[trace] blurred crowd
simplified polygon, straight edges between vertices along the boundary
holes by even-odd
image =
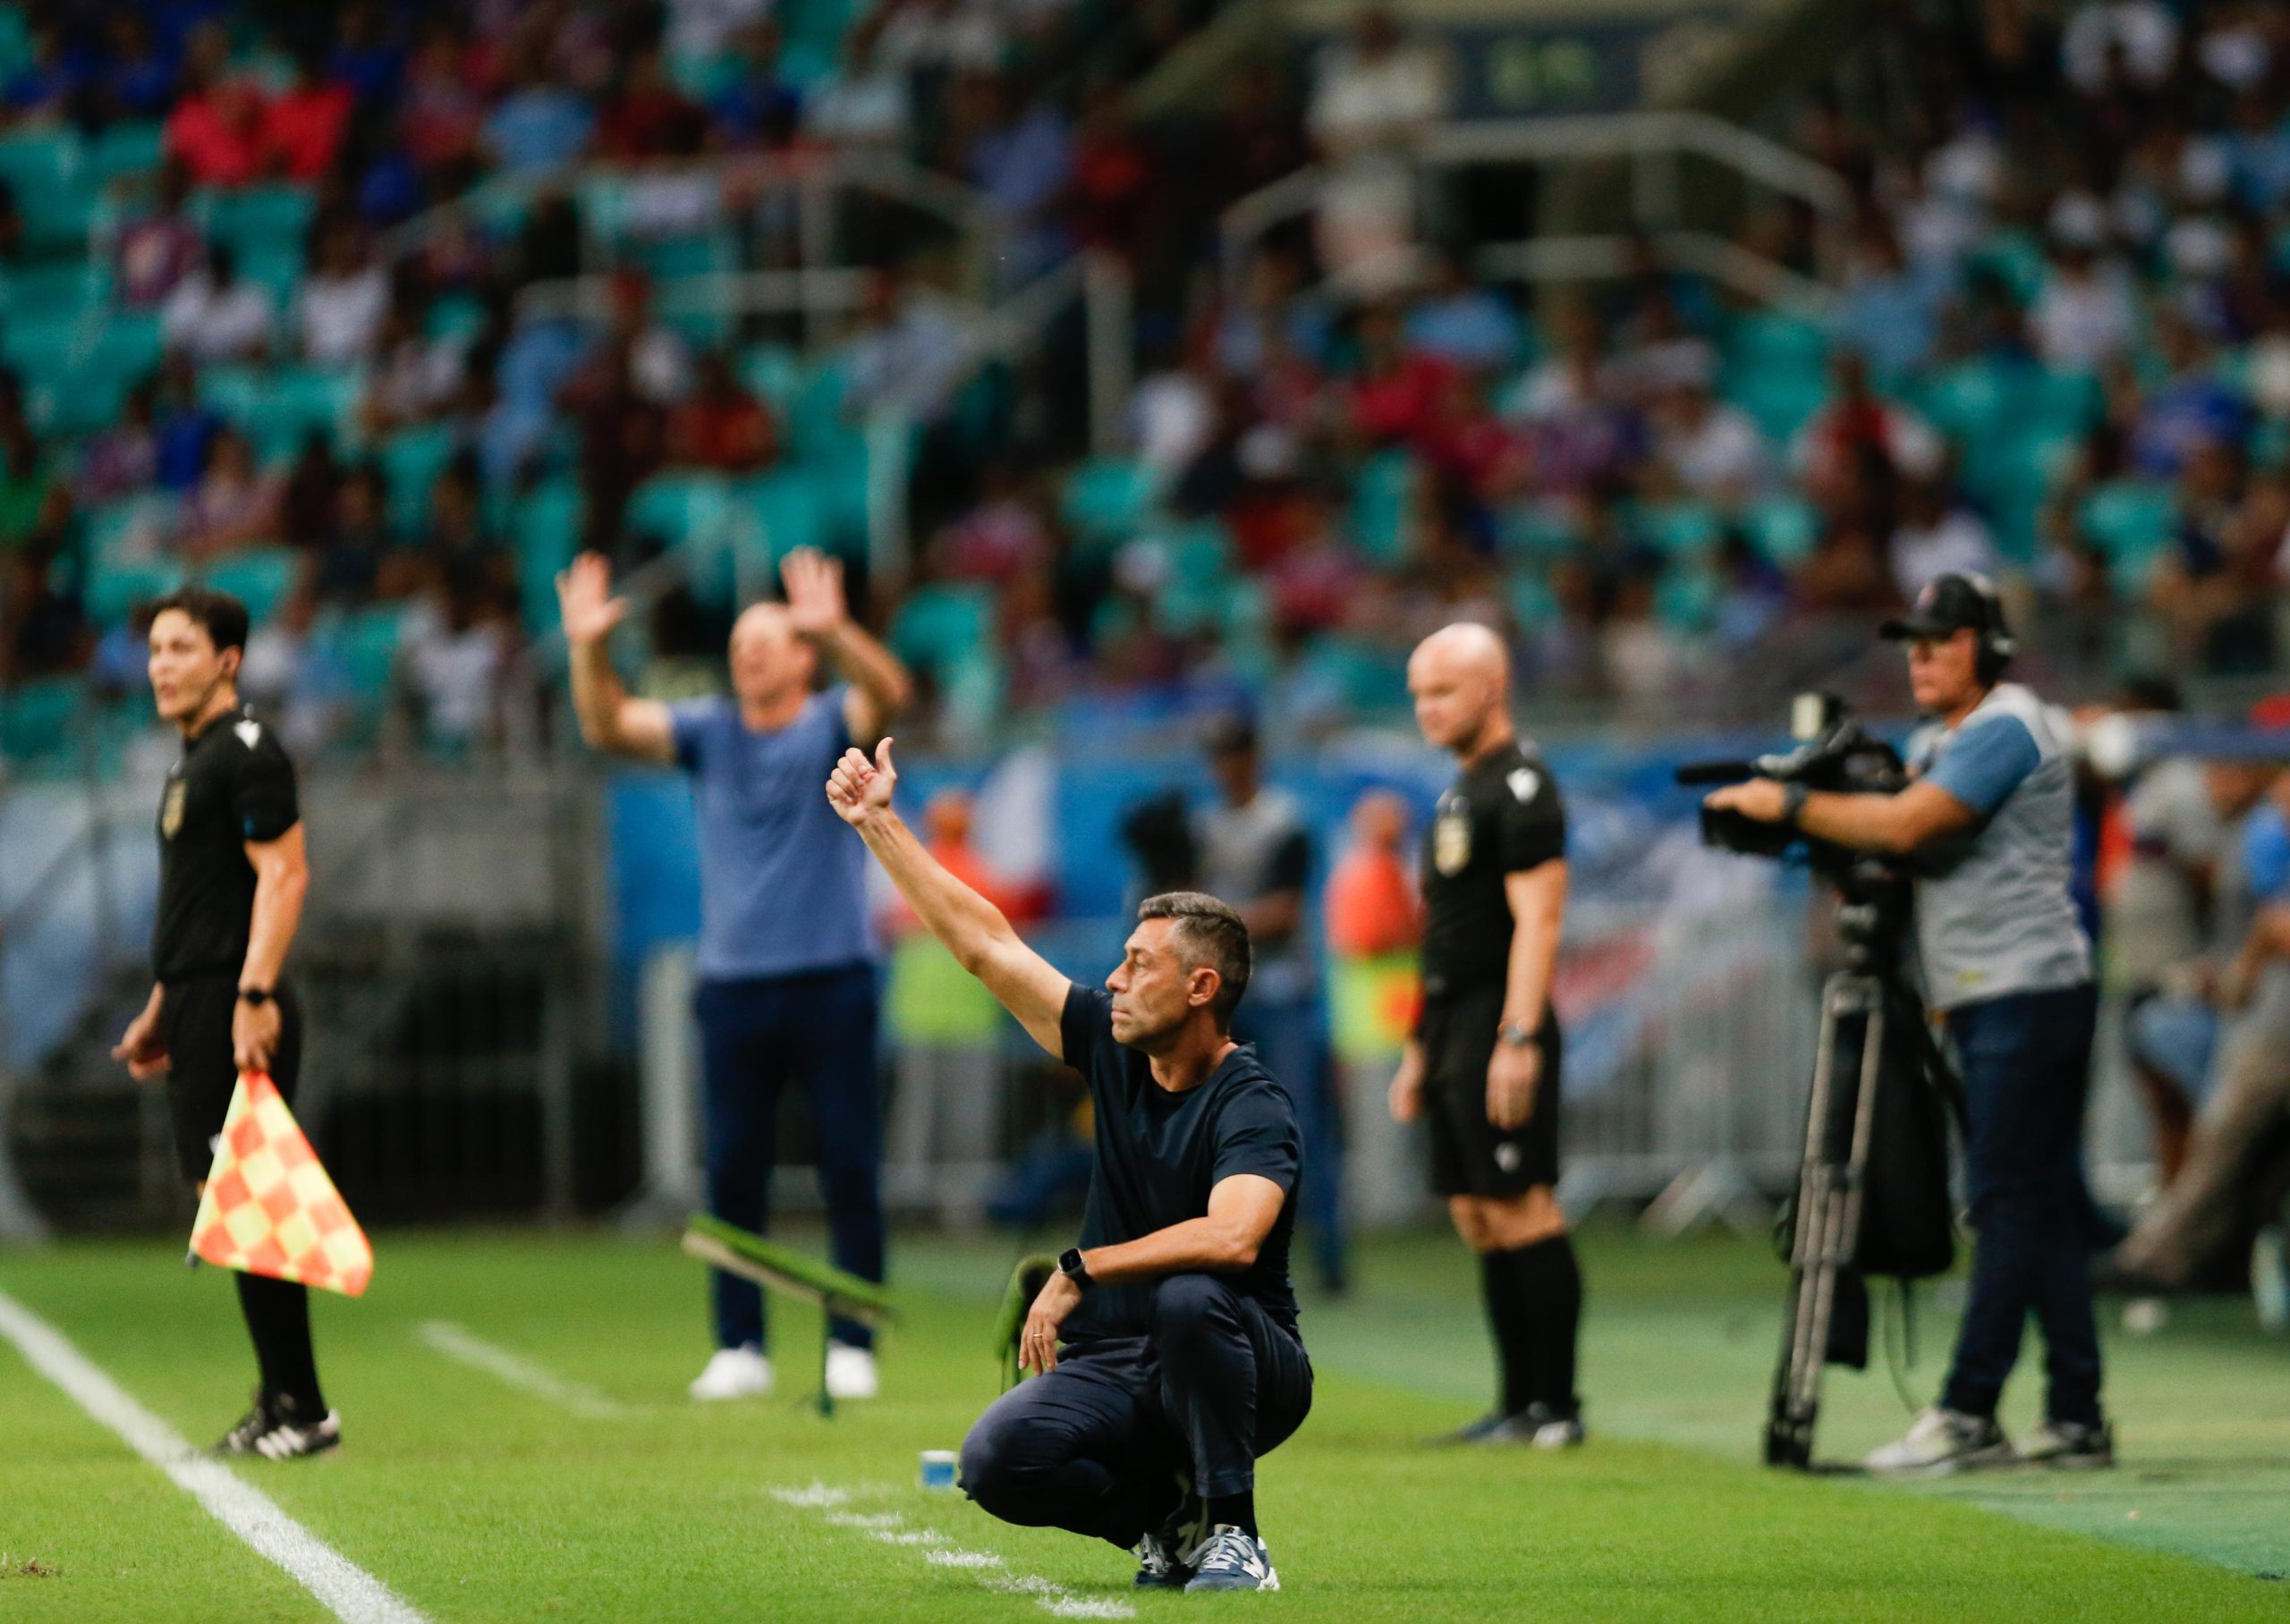
[[[1531,291],[1480,275],[1477,250],[1517,229],[1437,190],[1411,155],[1450,106],[1452,63],[1374,5],[1308,63],[1244,65],[1217,107],[1141,119],[1134,87],[1218,9],[1209,0],[1106,8],[1074,0],[572,0],[299,6],[38,1],[0,8],[0,157],[50,133],[155,128],[155,166],[121,181],[89,235],[106,310],[155,324],[161,359],[85,432],[60,429],[15,342],[41,262],[20,198],[0,202],[0,681],[86,671],[131,687],[135,630],[121,567],[287,575],[263,618],[277,693],[339,694],[364,680],[324,629],[379,605],[398,611],[378,638],[435,737],[498,732],[504,688],[547,621],[546,579],[569,537],[637,562],[683,540],[641,497],[684,475],[748,485],[797,465],[820,412],[852,425],[888,402],[914,415],[909,567],[862,586],[957,742],[1078,694],[1250,689],[1277,731],[1337,722],[1395,694],[1398,657],[1429,624],[1470,614],[1512,632],[1530,694],[1673,715],[1760,670],[1834,664],[1879,613],[1945,570],[2001,577],[2045,661],[2098,676],[2137,665],[2235,677],[2275,667],[2290,491],[2290,14],[2269,4],[2000,0],[1877,8],[1833,80],[1775,114],[1777,131],[1845,177],[1853,203],[1835,309],[1777,309],[1666,266],[1650,241],[1617,278]],[[663,243],[736,216],[743,265],[785,264],[797,230],[769,176],[867,151],[895,154],[975,189],[1009,288],[1084,250],[1123,260],[1134,277],[1139,375],[1116,456],[1087,456],[1067,327],[1031,362],[981,376],[912,218],[859,209],[838,228],[870,275],[837,340],[798,361],[768,324],[696,325],[665,313],[681,264],[620,258],[609,295],[571,314],[525,296],[597,266],[595,202],[575,167],[623,175],[611,225]],[[1318,160],[1315,207],[1219,271],[1216,221],[1233,199]],[[1742,224],[1744,250],[1809,278],[1825,268],[1811,211],[1779,206]],[[670,595],[652,629],[664,654],[706,652],[729,605]],[[347,410],[288,435],[255,419],[332,379]],[[286,196],[284,235],[248,230],[248,209]],[[476,202],[503,179],[533,182],[505,213]]]

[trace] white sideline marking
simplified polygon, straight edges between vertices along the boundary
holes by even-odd
[[[442,1355],[494,1376],[513,1388],[558,1405],[589,1418],[607,1419],[624,1417],[631,1413],[628,1408],[592,1387],[564,1378],[508,1349],[484,1340],[457,1323],[434,1320],[422,1323],[420,1335],[425,1343]]]
[[[268,1496],[206,1456],[148,1411],[47,1323],[0,1290],[0,1332],[33,1368],[196,1500],[205,1510],[257,1552],[283,1569],[345,1624],[426,1624],[420,1613],[377,1578],[356,1566],[283,1511]]]
[[[973,1572],[983,1586],[1002,1593],[1030,1596],[1045,1611],[1060,1619],[1125,1620],[1136,1618],[1136,1610],[1126,1603],[1079,1596],[1042,1577],[1005,1572],[1004,1559],[996,1553],[957,1547],[935,1530],[908,1527],[904,1517],[895,1512],[860,1513],[839,1510],[852,1499],[852,1492],[815,1482],[807,1485],[772,1488],[774,1498],[791,1507],[822,1511],[827,1524],[861,1533],[888,1544],[921,1548],[926,1561],[935,1566]]]

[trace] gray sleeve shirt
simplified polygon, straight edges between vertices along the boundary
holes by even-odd
[[[2010,994],[2077,985],[2091,978],[2091,953],[2072,899],[2073,768],[2055,723],[2035,695],[2021,685],[2002,683],[1955,729],[1926,728],[1912,742],[1909,758],[1923,777],[1970,808],[1980,819],[1971,832],[1921,851],[1916,892],[1917,930],[1929,1002],[1942,1010]]]

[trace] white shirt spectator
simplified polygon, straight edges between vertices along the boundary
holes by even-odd
[[[506,664],[506,647],[499,627],[482,618],[459,627],[436,604],[424,602],[409,612],[401,642],[409,684],[421,701],[428,735],[436,742],[462,744],[477,738],[491,725],[499,712],[501,679]]]
[[[374,343],[387,308],[389,292],[386,275],[379,266],[369,265],[344,276],[314,275],[305,282],[300,297],[299,326],[301,347],[308,359],[324,364],[345,365],[363,359]]]
[[[2074,15],[2062,39],[2063,69],[2072,82],[2086,95],[2096,95],[2106,89],[2111,50],[2119,46],[2128,72],[2137,82],[2153,88],[2169,78],[2177,53],[2178,22],[2169,8],[2156,0],[2091,0]]]
[[[1773,465],[1769,448],[1753,419],[1737,406],[1714,401],[1700,410],[1695,420],[1675,419],[1666,427],[1657,441],[1658,453],[1685,488],[1704,500],[1755,495],[1766,486]]]
[[[1157,373],[1138,385],[1130,411],[1130,429],[1141,463],[1164,485],[1178,477],[1209,444],[1217,426],[1216,401],[1201,379],[1189,370],[1176,369]]]
[[[667,40],[672,55],[679,59],[708,59],[717,55],[735,34],[770,17],[774,0],[667,0]]]
[[[805,124],[815,139],[837,146],[889,146],[903,141],[911,123],[911,106],[907,76],[889,67],[872,63],[856,65],[827,83],[805,106]]]
[[[1986,526],[1973,514],[1960,508],[1948,510],[1927,524],[1906,520],[1895,530],[1888,551],[1895,581],[1904,598],[1913,601],[1924,587],[1945,573],[1992,574],[1997,559],[1993,542]]]
[[[2128,285],[2119,270],[2108,266],[2057,266],[2031,309],[2029,326],[2036,348],[2048,367],[2092,371],[2108,358],[2132,348],[2137,335],[2136,312]]]
[[[201,363],[240,359],[267,352],[272,342],[276,317],[267,291],[259,285],[236,279],[227,287],[216,288],[209,272],[202,268],[181,283],[162,306],[160,322],[163,338],[168,349],[182,351]]]
[[[1435,53],[1418,47],[1400,47],[1370,58],[1347,47],[1326,56],[1307,120],[1313,137],[1334,152],[1347,153],[1389,145],[1438,120],[1446,108],[1447,89],[1443,65]]]

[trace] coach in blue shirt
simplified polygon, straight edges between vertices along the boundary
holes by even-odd
[[[877,1087],[878,953],[864,890],[864,847],[823,800],[818,788],[846,747],[874,742],[911,693],[901,663],[848,615],[839,564],[808,548],[790,554],[782,567],[787,602],[753,605],[738,618],[730,639],[731,696],[671,706],[628,697],[611,665],[606,647],[626,606],[610,596],[609,565],[600,554],[583,554],[557,582],[582,738],[594,747],[637,762],[678,765],[693,779],[702,880],[696,1012],[701,1030],[710,1210],[751,1232],[767,1227],[779,1090],[791,1082],[805,1090],[811,1106],[835,1265],[871,1281],[883,1279],[885,1244],[878,1187],[880,1130]],[[763,1301],[756,1285],[718,1272],[712,1281],[717,1352],[690,1391],[696,1400],[728,1399],[769,1391]],[[825,1378],[835,1398],[872,1398],[878,1387],[869,1332],[853,1322],[836,1322]],[[822,653],[848,681],[814,692]]]
[[[2097,1237],[2081,1160],[2096,1004],[2089,947],[2071,895],[2073,767],[2050,714],[2027,688],[1998,681],[2014,648],[1995,591],[1980,577],[1950,573],[1928,585],[1908,617],[1886,624],[1885,636],[1906,643],[1913,696],[1930,721],[1910,745],[1914,782],[1896,795],[1826,793],[1761,781],[1718,791],[1709,801],[1847,847],[1913,858],[1919,946],[1928,1003],[1939,1016],[1959,1060],[1968,1098],[1967,1186],[1978,1247],[1964,1316],[1942,1401],[1919,1417],[1904,1439],[1870,1456],[1870,1470],[1928,1474],[2027,1459],[2074,1468],[2112,1464],[2112,1437],[2099,1409],[2100,1366],[2088,1255]],[[2044,1333],[2048,1388],[2045,1421],[2014,1450],[1995,1414],[2031,1314]]]

